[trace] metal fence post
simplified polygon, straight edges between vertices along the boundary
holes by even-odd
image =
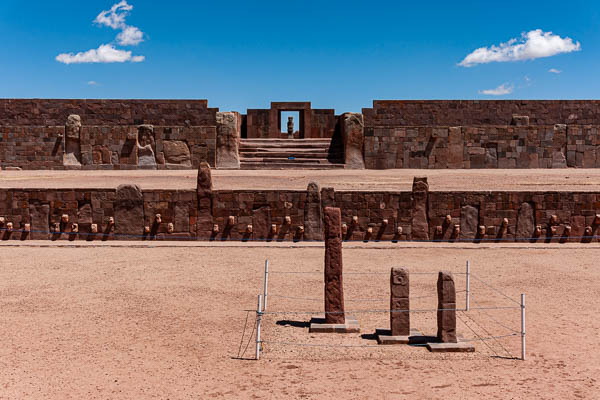
[[[526,358],[526,341],[525,314],[525,294],[521,294],[521,348],[522,346],[521,353],[521,359],[524,361]]]
[[[466,265],[466,305],[465,310],[468,311],[470,310],[470,261],[467,260]]]
[[[261,329],[262,307],[262,295],[258,294],[258,302],[256,314],[257,322],[256,344],[255,355],[255,359],[258,360],[260,359],[261,336]]]
[[[265,263],[264,281],[263,302],[263,310],[261,311],[265,311],[267,309],[268,289],[268,274],[269,262],[266,258]]]

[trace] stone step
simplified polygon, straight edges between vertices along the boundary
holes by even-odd
[[[241,139],[241,143],[247,143],[251,144],[260,143],[275,143],[273,144],[282,143],[286,143],[307,144],[329,144],[331,141],[331,139],[325,138],[320,138],[298,139],[276,139],[254,138],[248,139]]]
[[[327,149],[330,147],[329,144],[324,145],[310,144],[270,144],[268,143],[254,144],[240,143],[240,149],[255,149],[259,148],[260,149]]]
[[[291,159],[284,157],[276,157],[248,158],[240,157],[240,162],[253,163],[278,163],[297,164],[312,163],[319,164],[323,164],[332,163],[326,158],[299,158]]]
[[[313,169],[317,170],[322,169],[343,169],[345,164],[332,163],[326,164],[304,163],[306,164],[299,163],[294,164],[286,163],[253,163],[241,162],[240,169],[245,170],[259,170],[257,169],[266,170],[291,169]]]
[[[309,153],[294,151],[257,151],[255,152],[240,152],[240,156],[249,158],[262,157],[281,157],[286,158],[290,157],[299,158],[328,158],[329,153],[325,151],[317,151]]]

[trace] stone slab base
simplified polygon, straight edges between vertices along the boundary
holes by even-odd
[[[346,317],[344,324],[328,324],[324,322],[326,320],[323,318],[312,318],[310,324],[309,333],[360,333],[360,326],[359,322],[355,319],[350,318]]]
[[[427,343],[427,347],[429,351],[434,352],[474,352],[475,348],[472,344],[465,342],[459,342],[457,343]]]
[[[377,329],[375,335],[376,335],[378,344],[383,345],[408,344],[421,344],[426,343],[430,338],[423,335],[420,331],[412,329],[410,331],[410,335],[402,336],[392,336],[390,330]]]

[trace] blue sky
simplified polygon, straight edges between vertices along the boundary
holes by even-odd
[[[600,96],[600,1],[559,1],[447,2],[402,2],[308,1],[302,2],[236,1],[222,2],[133,0],[55,1],[33,1],[1,0],[0,5],[0,98],[148,98],[209,99],[209,106],[244,112],[248,108],[268,108],[270,101],[311,101],[314,108],[335,108],[338,112],[355,111],[371,106],[372,99],[592,99]],[[130,58],[123,62],[71,62],[76,61],[94,61],[94,55],[86,52],[106,44],[113,53],[95,56],[103,59]],[[485,50],[471,56],[472,66],[460,66],[467,56],[480,47]],[[537,30],[539,34],[529,42],[521,34]],[[517,38],[502,49],[490,48]],[[111,7],[125,2],[111,15]]]

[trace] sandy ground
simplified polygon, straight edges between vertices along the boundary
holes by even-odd
[[[468,191],[495,190],[600,191],[600,169],[585,169],[467,170],[422,170],[400,169],[396,170],[274,170],[240,171],[212,170],[214,189],[283,189],[304,190],[310,181],[316,181],[322,186],[331,186],[338,190],[411,190],[413,176],[428,176],[431,190],[447,191],[452,190]],[[139,171],[0,171],[0,188],[112,188],[124,183],[137,183],[144,189],[193,189],[196,185],[196,170],[162,171]]]
[[[97,246],[85,244],[39,247],[37,242],[0,245],[0,398],[5,399],[193,399],[200,398],[439,399],[535,399],[598,398],[600,365],[598,345],[600,298],[598,291],[600,272],[597,267],[598,246],[558,245],[530,248],[516,244],[493,248],[474,245],[344,245],[346,309],[361,321],[363,335],[310,335],[305,325],[310,316],[290,311],[321,311],[323,248],[317,245],[275,246],[228,244],[158,244],[133,248],[124,243]],[[520,343],[518,336],[475,342],[475,354],[433,354],[421,347],[376,347],[370,333],[389,324],[389,313],[363,313],[359,310],[386,310],[389,300],[389,267],[404,264],[411,270],[411,310],[435,308],[435,273],[442,268],[456,272],[458,306],[464,306],[464,263],[468,258],[472,264],[473,308],[517,306],[480,282],[476,277],[500,289],[513,300],[527,293],[527,362],[519,361]],[[519,329],[519,308],[458,312],[458,332],[468,339],[505,335]],[[262,361],[252,361],[253,343],[243,352],[255,318],[251,312],[247,322],[246,339],[239,350],[247,314],[243,310],[256,308],[256,295],[262,288],[263,260],[268,256],[271,268],[269,311],[287,312],[265,315],[262,339],[266,341]],[[425,312],[411,314],[411,325],[426,334],[435,334],[435,314]],[[328,347],[316,345],[373,346],[369,347]],[[285,274],[280,272],[307,272],[302,274]]]

